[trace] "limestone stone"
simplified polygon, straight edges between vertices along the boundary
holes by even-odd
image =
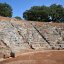
[[[33,50],[40,49],[64,49],[64,27],[63,29],[64,24],[61,25],[61,23],[57,24],[53,23],[50,23],[46,22],[48,23],[43,22],[39,23],[41,22],[36,22],[28,21],[30,22],[25,21],[21,20],[23,21],[19,21],[15,19],[11,18],[1,18],[0,16],[0,48],[2,52],[4,51],[6,51],[6,55],[10,54],[11,51],[15,53],[16,53],[25,49],[25,50],[28,49],[35,49]],[[59,24],[62,26],[61,28],[59,25]],[[3,48],[3,51],[2,50]]]

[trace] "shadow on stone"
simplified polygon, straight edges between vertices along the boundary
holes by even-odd
[[[15,58],[15,54],[16,53],[12,52],[10,53],[10,57],[11,57]]]

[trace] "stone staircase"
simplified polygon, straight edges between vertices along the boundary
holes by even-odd
[[[54,24],[41,22],[40,24],[40,22],[36,23],[38,22],[27,21],[21,20],[23,21],[17,21],[16,19],[10,18],[0,17],[0,49],[2,49],[4,50],[2,51],[7,51],[7,54],[8,53],[12,52],[11,51],[15,53],[19,52],[20,51],[29,49],[36,50],[41,50],[39,49],[44,50],[53,50],[51,49],[58,50],[63,50],[64,49],[64,24],[58,23],[59,24]],[[3,50],[0,50],[0,52],[5,53],[1,51]],[[7,45],[2,45],[2,44],[6,44]],[[62,25],[63,27],[61,27]],[[57,26],[58,25],[60,26]],[[8,51],[9,50],[9,52]]]

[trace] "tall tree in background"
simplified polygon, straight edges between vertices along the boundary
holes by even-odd
[[[48,14],[47,10],[48,12],[48,7],[44,6],[34,6],[32,7],[31,8],[31,9],[26,11],[23,13],[23,17],[27,20],[38,21],[47,21],[48,19]]]
[[[12,9],[10,5],[6,3],[0,3],[0,16],[8,17],[12,17]]]
[[[53,21],[57,21],[61,19],[62,18],[64,18],[64,9],[62,5],[58,5],[54,4],[50,6],[50,16],[51,16]]]
[[[23,14],[23,18],[27,20],[38,21],[49,21],[51,17],[51,20],[56,22],[57,21],[58,21],[63,18],[64,18],[64,9],[62,5],[58,5],[54,4],[48,7],[49,6],[34,6],[30,8],[32,9],[26,10]]]

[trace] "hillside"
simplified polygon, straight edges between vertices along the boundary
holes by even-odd
[[[10,53],[13,52],[15,55],[16,56],[20,54],[20,51],[22,53],[27,52],[34,51],[38,51],[41,50],[39,51],[48,50],[64,50],[64,23],[56,23],[42,22],[36,22],[23,20],[19,21],[16,19],[12,18],[0,17],[0,58],[4,58],[2,57],[6,58],[10,57]]]

